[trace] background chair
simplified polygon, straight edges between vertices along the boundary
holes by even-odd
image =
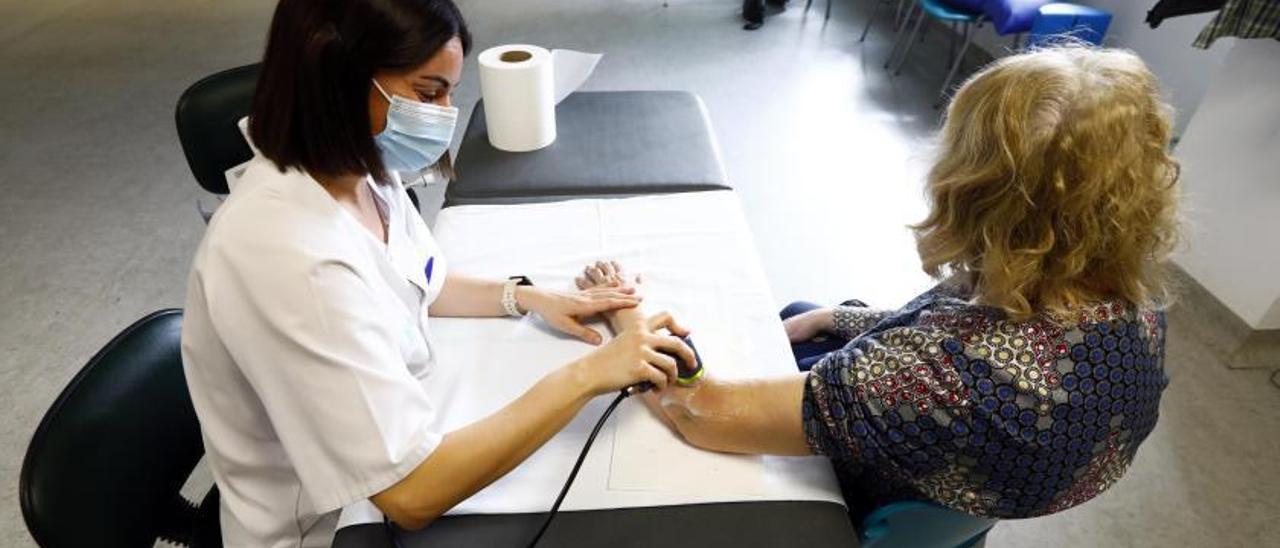
[[[985,18],[984,13],[939,0],[917,0],[915,9],[909,8],[905,24],[909,24],[914,13],[916,18],[910,33],[900,34],[884,66],[892,70],[895,76],[899,75],[926,18],[932,18],[946,23],[950,23],[954,30],[958,27],[962,35],[963,44],[957,56],[954,50],[954,32],[952,36],[951,58],[948,63],[951,67],[943,83],[942,92],[946,91],[955,75],[972,41],[971,25],[980,28]]]
[[[1050,44],[1055,40],[1060,40],[1063,35],[1096,45],[1101,45],[1112,20],[1112,14],[1096,8],[1066,3],[1051,3],[1040,7],[1031,25],[1029,38],[1027,42],[1027,47],[1036,47]]]
[[[875,11],[879,11],[879,8],[886,7],[896,2],[896,7],[894,11],[893,28],[895,33],[901,32],[904,21],[904,10],[909,10],[911,0],[880,0]],[[859,38],[858,42],[864,42],[875,17],[874,11],[868,18],[866,23]]]
[[[918,14],[909,37],[904,41],[901,35],[884,67],[892,68],[895,75],[900,73],[916,37],[920,31],[926,16],[951,24],[953,30],[950,66],[939,93],[935,108],[941,106],[964,60],[965,55],[972,43],[974,29],[982,27],[984,23],[990,22],[999,36],[1013,35],[1013,49],[1019,48],[1019,37],[1030,30],[1039,10],[1049,0],[917,0],[915,10],[908,10],[907,22],[911,20],[913,14]],[[954,47],[955,33],[957,26],[962,38],[962,45],[957,55]],[[899,49],[904,43],[906,47],[898,54]]]
[[[261,64],[251,64],[222,71],[203,78],[186,89],[179,99],[175,112],[175,117],[180,143],[191,171],[202,188],[217,195],[226,195],[229,191],[226,179],[227,171],[250,160],[253,154],[237,124],[250,113]],[[416,194],[412,189],[406,189],[415,206],[419,204]],[[207,218],[212,212],[201,211]]]
[[[226,171],[251,159],[253,154],[237,125],[238,121],[249,114],[261,64],[251,64],[215,73],[200,80],[185,90],[178,101],[175,114],[178,135],[187,162],[200,186],[211,193],[223,195],[228,193]]]
[[[1017,37],[1030,30],[1034,20],[1038,15],[1038,9],[1047,4],[1050,0],[984,0],[981,9],[992,22],[995,32],[1000,36],[1014,35],[1014,48],[1017,49],[1019,45]]]
[[[199,506],[187,501],[179,491],[204,453],[200,429],[185,383],[180,353],[181,310],[156,311],[128,327],[101,349],[69,383],[42,419],[26,452],[20,476],[20,504],[28,529],[38,544],[47,548],[94,546],[98,547],[151,546],[158,538],[197,547],[221,545],[218,517],[218,489],[211,489]]]
[[[876,509],[863,520],[860,541],[861,548],[967,548],[981,545],[990,529],[995,525],[996,520],[980,518],[934,504],[915,501],[906,501],[889,504]]]
[[[826,0],[825,12],[824,17],[824,21],[829,20],[831,12],[831,5],[833,0]],[[807,13],[813,3],[813,0],[807,0],[805,5],[804,10]]]

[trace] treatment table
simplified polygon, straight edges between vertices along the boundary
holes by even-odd
[[[559,138],[554,145],[531,153],[505,153],[488,147],[481,108],[476,108],[459,152],[458,177],[449,190],[433,231],[453,271],[494,278],[528,274],[540,286],[568,289],[586,262],[609,257],[644,275],[647,311],[669,310],[689,328],[711,375],[728,378],[792,373],[795,367],[738,198],[727,186],[703,105],[694,95],[676,92],[597,92],[573,94],[558,107]],[[670,546],[674,547],[857,546],[829,461],[819,457],[795,458],[723,455],[694,449],[664,428],[637,400],[627,399],[619,407],[596,440],[559,514],[539,546]],[[438,365],[426,385],[440,408],[441,430],[452,430],[498,410],[551,370],[592,350],[590,346],[555,333],[535,317],[478,319],[432,318],[431,330]],[[605,395],[590,402],[568,426],[517,468],[421,531],[400,533],[403,547],[525,546],[539,528],[591,429],[612,397]],[[388,545],[380,518],[368,502],[344,511],[333,546],[342,548]],[[673,147],[672,134],[684,141]],[[607,334],[603,322],[592,326]]]
[[[444,206],[546,202],[588,197],[617,197],[667,193],[730,189],[704,105],[695,94],[675,91],[574,92],[556,107],[557,139],[544,149],[518,153],[497,150],[489,144],[483,102],[475,105],[458,153],[457,178],[446,190]]]

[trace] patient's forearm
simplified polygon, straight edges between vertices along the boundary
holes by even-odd
[[[795,374],[775,378],[734,381],[709,379],[691,388],[669,387],[656,397],[665,415],[691,444],[716,451],[800,456],[812,454],[803,431],[802,404],[805,374]]]
[[[774,378],[739,381],[725,381],[714,378],[715,364],[703,364],[711,375],[691,387],[671,385],[659,392],[644,395],[650,405],[658,405],[663,416],[690,443],[703,448],[726,452],[801,456],[811,454],[803,429],[802,405],[805,375],[797,374]],[[609,311],[604,314],[615,334],[620,333],[645,320],[641,306]]]
[[[630,308],[626,308],[605,312],[604,316],[609,323],[612,330],[615,334],[620,333],[635,325],[643,323],[647,316],[640,306]]]

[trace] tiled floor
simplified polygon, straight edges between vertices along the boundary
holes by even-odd
[[[208,72],[257,60],[273,2],[258,0],[52,0],[44,2],[0,1],[0,245],[0,392],[6,413],[0,419],[0,545],[29,546],[17,505],[17,476],[25,443],[48,404],[84,361],[114,333],[149,310],[181,305],[188,260],[203,228],[193,204],[199,195],[176,142],[171,109],[183,88]],[[929,159],[928,138],[939,117],[928,105],[943,72],[944,42],[936,31],[920,46],[901,77],[890,79],[880,67],[890,44],[880,20],[865,44],[855,40],[873,3],[838,1],[827,25],[817,11],[806,17],[797,6],[752,34],[741,30],[735,0],[567,0],[531,2],[476,0],[462,3],[481,49],[497,43],[524,42],[606,53],[588,89],[689,89],[706,99],[730,176],[742,197],[777,298],[830,301],[854,295],[879,305],[897,305],[929,284],[919,269],[906,225],[922,215],[919,177]],[[1280,487],[1280,394],[1265,371],[1229,371],[1176,315],[1171,328],[1168,366],[1174,381],[1165,399],[1161,421],[1127,477],[1099,500],[1056,516],[998,525],[988,546],[1257,546],[1280,538],[1280,499],[1270,495]],[[479,94],[472,56],[457,102],[467,111]],[[442,195],[438,187],[426,195],[431,219]]]

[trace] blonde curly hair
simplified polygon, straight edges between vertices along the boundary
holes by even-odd
[[[1013,318],[1025,318],[1039,312],[1061,313],[1085,303],[1118,298],[1138,306],[1157,305],[1168,297],[1163,263],[1178,242],[1178,164],[1168,153],[1171,131],[1169,106],[1161,99],[1156,78],[1134,53],[1068,44],[999,59],[967,81],[951,101],[941,134],[939,156],[927,177],[927,194],[932,206],[927,218],[913,226],[924,271],[936,277],[968,273],[976,302],[1000,308]]]

